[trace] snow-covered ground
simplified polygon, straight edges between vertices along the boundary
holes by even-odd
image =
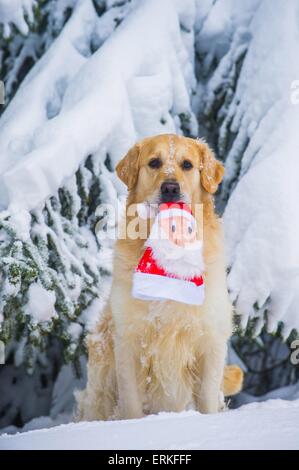
[[[51,428],[31,431],[10,436],[4,435],[0,437],[0,449],[138,449],[275,449],[299,449],[299,400],[289,401],[277,399],[265,402],[248,404],[238,409],[212,415],[203,415],[194,411],[188,411],[180,413],[162,413],[157,416],[150,416],[139,420],[79,423],[72,423]]]

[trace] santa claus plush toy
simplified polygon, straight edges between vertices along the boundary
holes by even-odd
[[[204,267],[202,250],[203,246],[202,239],[189,205],[183,202],[175,203],[162,203],[152,226],[149,238],[145,243],[146,249],[133,275],[133,285],[132,294],[134,298],[145,300],[172,300],[188,304],[199,305],[204,302],[204,282],[203,275]]]

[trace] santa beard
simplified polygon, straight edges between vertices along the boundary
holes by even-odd
[[[153,226],[149,237],[145,244],[146,247],[150,247],[152,250],[154,258],[158,266],[164,269],[168,273],[182,278],[189,279],[202,275],[204,271],[203,248],[203,243],[199,239],[192,243],[189,243],[184,246],[179,246],[175,244],[167,238],[166,233],[165,235],[155,222]]]

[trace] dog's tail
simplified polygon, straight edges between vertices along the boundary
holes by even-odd
[[[240,392],[242,388],[243,382],[243,376],[244,376],[243,372],[239,366],[235,365],[226,365],[224,369],[223,386],[223,390],[224,396],[231,396],[236,394]]]

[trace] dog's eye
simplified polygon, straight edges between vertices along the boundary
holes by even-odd
[[[160,158],[154,158],[150,160],[148,164],[150,168],[155,169],[157,169],[161,167],[162,166],[162,162]]]
[[[193,168],[193,167],[192,163],[188,160],[184,160],[182,164],[182,169],[185,170],[189,170]]]

